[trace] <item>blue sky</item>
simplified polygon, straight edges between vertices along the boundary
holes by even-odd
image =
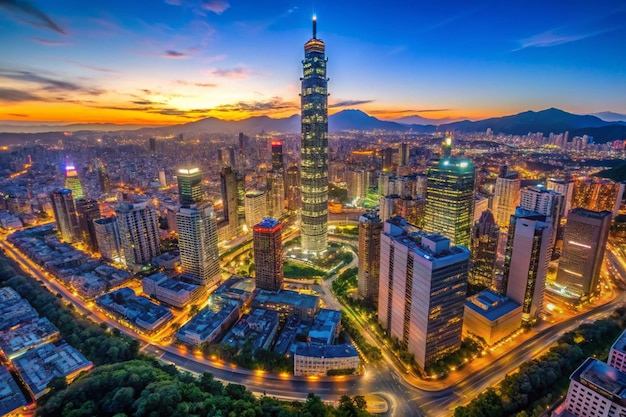
[[[170,0],[132,1],[0,0],[0,37],[3,53],[0,58],[0,119],[28,121],[104,121],[124,123],[175,123],[210,116],[233,119],[262,114],[279,117],[298,112],[303,43],[311,37],[311,14],[318,15],[318,36],[326,42],[332,111],[355,107],[384,119],[416,114],[431,118],[452,117],[478,118],[555,107],[582,114],[610,110],[626,114],[626,6],[616,1],[580,1],[472,2],[450,1],[441,2],[405,1],[382,2],[347,0],[306,2],[302,1]]]

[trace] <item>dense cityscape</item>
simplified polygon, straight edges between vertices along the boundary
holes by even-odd
[[[579,417],[623,415],[626,411],[626,214],[625,200],[626,115],[576,114],[555,108],[482,119],[381,118],[331,101],[328,63],[341,57],[327,56],[322,19],[313,16],[301,59],[297,115],[251,114],[236,120],[199,116],[183,123],[121,123],[113,129],[84,122],[53,125],[0,120],[0,415],[19,416],[456,416]],[[6,8],[29,16],[51,31],[65,34],[61,27],[31,3],[9,2]],[[46,76],[0,70],[0,80],[38,82],[67,88]],[[12,106],[33,99],[15,85],[0,86],[0,102]],[[203,2],[205,11],[219,16],[231,7],[228,2]]]

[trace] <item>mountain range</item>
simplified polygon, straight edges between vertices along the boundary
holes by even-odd
[[[513,115],[474,121],[466,120],[443,124],[439,124],[437,119],[420,118],[431,123],[425,124],[405,123],[417,119],[409,117],[396,120],[381,120],[358,110],[347,109],[329,116],[329,131],[334,132],[351,130],[358,131],[376,130],[387,131],[425,133],[440,131],[478,132],[485,131],[489,128],[495,133],[522,135],[542,131],[544,134],[570,132],[570,137],[586,135],[593,136],[596,143],[602,143],[617,139],[626,139],[626,121],[606,121],[595,115],[577,115],[553,108],[540,111],[528,111]],[[46,131],[105,131],[122,130],[147,135],[169,135],[176,134],[257,132],[263,131],[300,132],[300,115],[293,115],[289,117],[276,119],[265,116],[258,116],[236,121],[224,120],[212,117],[184,124],[153,127],[144,127],[137,129],[137,125],[81,124],[58,126],[45,126]],[[34,133],[13,133],[17,127],[0,125],[0,129],[6,133],[0,133],[0,144],[21,143],[35,137]],[[615,119],[624,115],[608,112],[602,112],[603,117]]]

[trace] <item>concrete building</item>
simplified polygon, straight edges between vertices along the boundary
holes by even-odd
[[[6,367],[0,366],[0,390],[0,415],[8,415],[18,409],[27,405],[27,402],[19,387]]]
[[[245,193],[245,223],[249,231],[252,230],[253,226],[262,221],[267,214],[267,203],[264,191],[254,190]]]
[[[230,327],[238,320],[240,311],[238,303],[234,300],[226,299],[219,303],[210,303],[209,306],[204,308],[186,324],[180,328],[176,334],[176,338],[183,343],[195,347],[199,347],[205,343],[213,343],[219,341]]]
[[[224,217],[228,224],[228,232],[229,238],[235,237],[239,234],[238,203],[238,196],[237,175],[230,166],[222,168],[220,175],[221,187],[221,191],[223,206]]]
[[[522,320],[522,307],[513,301],[491,290],[486,290],[466,299],[463,322],[463,335],[471,334],[477,336],[482,337],[489,346],[491,346],[518,330],[521,326]]]
[[[242,315],[222,341],[222,343],[241,349],[245,345],[247,341],[251,341],[253,350],[263,349],[269,350],[275,339],[278,332],[279,324],[279,316],[278,311],[259,308],[251,308],[248,313]]]
[[[587,178],[579,178],[574,181],[574,190],[572,194],[572,202],[571,207],[576,208],[583,208],[594,211],[611,211],[614,217],[618,215],[621,202],[623,198],[625,184],[621,183],[617,183],[607,179],[603,179],[592,177]]]
[[[566,217],[567,213],[571,210],[572,206],[572,200],[574,188],[574,180],[570,178],[549,178],[547,181],[547,190],[555,192],[563,196],[563,202],[561,207],[560,216],[562,218]]]
[[[600,275],[605,249],[609,234],[612,216],[610,211],[595,212],[581,208],[574,208],[569,213],[564,233],[562,253],[555,282],[556,286],[563,288],[563,295],[581,301],[586,301],[597,293]]]
[[[160,254],[160,242],[156,210],[152,207],[147,205],[147,202],[133,204],[129,203],[120,203],[115,211],[125,264],[131,269],[138,270],[142,268],[145,264],[149,264],[153,258]]]
[[[503,166],[500,171],[500,174],[496,181],[494,201],[494,211],[496,223],[503,228],[508,228],[511,214],[512,216],[515,212],[516,207],[520,204],[520,187],[521,181],[518,173],[508,171],[508,166]]]
[[[97,238],[95,228],[94,221],[101,218],[101,213],[97,200],[87,199],[76,199],[75,202],[76,212],[82,240],[92,252],[96,252],[98,248]]]
[[[59,330],[46,318],[41,317],[29,323],[27,322],[21,324],[17,327],[14,327],[0,332],[0,348],[5,357],[12,360],[29,350],[50,342],[57,339],[60,334]]]
[[[0,317],[3,317],[0,321],[0,331],[4,331],[13,327],[21,323],[30,321],[38,318],[38,314],[28,302],[21,298],[19,294],[9,287],[0,288]]]
[[[544,187],[534,186],[532,187],[527,187],[521,190],[521,196],[520,207],[524,209],[536,212],[549,217],[552,227],[551,245],[554,246],[556,243],[557,231],[560,225],[562,216],[561,214],[564,203],[564,196],[555,191],[547,190]]]
[[[624,331],[618,338],[611,347],[609,354],[608,361],[607,360],[608,365],[622,372],[626,372],[626,331]]]
[[[383,224],[378,216],[375,212],[368,212],[359,217],[358,273],[358,291],[360,296],[373,306],[377,306],[378,302],[380,267],[380,258],[381,236]]]
[[[126,323],[132,328],[136,328],[145,333],[152,334],[165,325],[173,318],[171,311],[163,306],[154,303],[145,297],[137,296],[131,288],[122,288],[106,294],[96,299],[96,304]]]
[[[112,262],[122,262],[122,257],[123,255],[119,230],[116,217],[112,216],[107,218],[101,218],[93,221],[94,228],[98,249],[103,259]]]
[[[301,294],[293,291],[285,290],[278,292],[272,292],[264,290],[258,290],[252,302],[252,306],[256,308],[263,308],[272,309],[278,311],[281,315],[286,317],[292,315],[301,318],[314,318],[319,309],[320,297],[307,294]]]
[[[533,322],[537,315],[542,310],[546,277],[552,249],[551,245],[552,225],[549,217],[532,211],[517,208],[515,215],[511,217],[505,254],[505,261],[502,288],[503,293],[512,300],[523,306],[523,321],[529,323]]]
[[[285,182],[285,174],[278,171],[271,171],[267,173],[266,180],[267,212],[269,216],[279,219],[284,214]]]
[[[159,301],[175,308],[181,309],[189,305],[197,303],[201,303],[207,299],[201,296],[206,296],[206,287],[183,282],[169,277],[162,273],[157,273],[149,276],[142,279],[142,289],[145,294]]]
[[[460,246],[451,246],[449,239],[437,234],[430,234],[419,232],[400,217],[385,222],[381,242],[381,256],[378,313],[379,321],[389,336],[396,337],[407,350],[415,355],[416,362],[423,369],[446,354],[457,350],[461,343],[463,308],[466,294],[470,253],[467,248]]]
[[[285,190],[287,202],[287,209],[291,212],[295,212],[301,208],[302,199],[301,194],[300,171],[297,165],[292,165],[287,169],[286,174]]]
[[[367,197],[367,193],[369,189],[369,171],[362,169],[352,169],[347,171],[346,175],[347,191],[349,201],[361,202]]]
[[[273,291],[280,291],[284,278],[283,273],[282,227],[282,226],[277,220],[270,218],[266,218],[253,227],[253,245],[255,269],[255,279],[256,287],[264,290]]]
[[[61,189],[50,194],[54,216],[58,231],[59,231],[64,241],[70,243],[79,241],[81,237],[80,228],[76,213],[76,209],[74,201],[74,197],[70,189]]]
[[[298,343],[294,355],[294,376],[307,376],[311,375],[324,376],[334,372],[343,373],[352,373],[358,370],[359,364],[359,355],[355,348],[351,345],[328,345],[316,343]]]
[[[324,309],[320,309],[316,315],[308,335],[311,342],[326,344],[330,345],[334,343],[336,337],[338,337],[341,327],[341,312],[336,310]]]

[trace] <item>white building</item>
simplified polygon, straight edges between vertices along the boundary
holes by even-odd
[[[329,371],[338,371],[352,373],[359,369],[359,358],[358,353],[352,345],[329,345],[317,343],[297,343],[294,357],[294,376],[305,376],[312,375],[325,376],[329,374]]]
[[[156,210],[152,207],[148,206],[146,202],[132,204],[130,203],[120,203],[116,211],[116,216],[122,247],[124,261],[128,267],[136,270],[141,269],[142,266],[151,262],[153,258],[160,254],[160,242]]]
[[[245,197],[244,210],[245,208],[245,223],[249,230],[252,230],[253,226],[261,222],[267,214],[267,205],[265,193],[262,191],[254,190],[246,192]]]

